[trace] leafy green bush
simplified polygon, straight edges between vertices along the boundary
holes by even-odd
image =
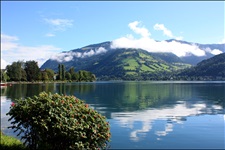
[[[31,149],[75,149],[88,148],[93,149],[102,148],[106,148],[111,136],[108,122],[106,122],[106,118],[93,109],[89,108],[87,104],[77,98],[73,96],[65,96],[43,92],[38,95],[40,96],[35,96],[32,98],[22,99],[16,100],[16,103],[12,103],[10,111],[7,114],[11,116],[9,120],[10,122],[12,119],[12,126],[8,127],[16,130],[13,132],[19,132],[18,137],[22,132],[21,140],[24,140],[24,144],[25,144]]]

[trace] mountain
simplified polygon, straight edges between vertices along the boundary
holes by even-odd
[[[218,55],[217,55],[211,58],[204,60],[199,63],[194,67],[188,68],[190,69],[185,70],[178,74],[178,76],[186,76],[190,78],[190,77],[194,78],[193,77],[197,78],[196,77],[200,78],[199,77],[207,79],[207,78],[216,79],[225,79],[225,53],[223,53]]]
[[[183,57],[181,57],[182,61],[189,64],[194,65],[195,65],[201,61],[209,58],[215,56],[208,51],[209,49],[212,50],[216,49],[221,51],[224,52],[225,52],[225,44],[201,44],[192,42],[182,41],[183,40],[169,39],[171,40],[166,40],[167,42],[171,42],[173,41],[178,42],[183,44],[194,45],[198,46],[201,49],[205,50],[206,55],[204,56],[197,56],[191,55]]]
[[[85,70],[90,71],[95,74],[98,78],[123,79],[161,79],[167,76],[168,74],[184,68],[190,67],[193,62],[198,62],[203,60],[203,59],[212,57],[213,55],[208,52],[206,56],[196,59],[196,56],[188,56],[188,58],[184,57],[179,57],[172,53],[154,53],[141,49],[131,49],[117,48],[115,49],[111,48],[111,42],[107,41],[107,42],[89,45],[84,47],[68,51],[62,52],[48,60],[41,66],[41,69],[49,68],[58,71],[58,65],[63,63],[66,69],[67,70],[73,66],[76,71],[81,70]],[[212,47],[217,48],[222,51],[224,51],[224,46],[222,50],[221,45],[209,44],[211,45],[198,44],[199,47],[208,48],[212,49]],[[175,41],[180,43],[189,44],[194,44],[189,42],[181,41]],[[175,40],[169,40],[166,42],[171,42]],[[188,63],[190,60],[192,63]]]

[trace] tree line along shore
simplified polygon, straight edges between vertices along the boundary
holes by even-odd
[[[14,62],[10,65],[6,65],[6,69],[1,69],[1,82],[7,82],[8,84],[23,83],[33,83],[54,82],[69,82],[67,81],[80,82],[84,81],[87,82],[91,82],[96,80],[96,75],[91,72],[84,70],[80,70],[76,72],[74,67],[69,68],[71,69],[66,70],[64,65],[59,63],[58,67],[58,71],[56,73],[54,70],[50,69],[45,69],[41,70],[38,66],[38,62],[31,60],[33,61],[25,61],[27,62],[20,61]]]

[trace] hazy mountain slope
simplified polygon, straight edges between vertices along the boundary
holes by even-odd
[[[211,58],[204,60],[199,63],[194,67],[188,69],[178,74],[178,75],[185,76],[190,76],[188,77],[194,76],[198,77],[200,76],[205,77],[209,76],[214,77],[219,77],[225,78],[225,53],[223,53],[218,55],[217,55]]]

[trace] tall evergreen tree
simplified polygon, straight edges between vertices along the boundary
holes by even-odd
[[[60,63],[58,66],[58,80],[62,80],[62,65]]]
[[[65,80],[65,69],[64,64],[61,65],[62,69],[62,80]]]

